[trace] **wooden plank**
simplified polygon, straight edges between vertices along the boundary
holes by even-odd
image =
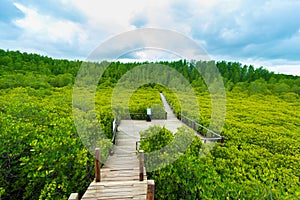
[[[71,194],[68,199],[69,200],[78,200],[79,198],[79,194],[77,193],[71,193]]]

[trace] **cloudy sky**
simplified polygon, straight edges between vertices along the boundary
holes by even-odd
[[[172,30],[189,37],[203,47],[214,60],[238,61],[245,64],[252,64],[257,67],[263,66],[272,71],[290,74],[300,74],[300,0],[272,0],[268,1],[258,0],[189,0],[185,1],[175,0],[165,0],[161,1],[155,0],[112,0],[108,1],[98,0],[45,0],[41,1],[33,0],[0,0],[0,49],[18,50],[42,54],[56,58],[81,59],[87,58],[89,54],[103,42],[121,33],[141,28],[156,28]],[[135,54],[137,59],[150,57],[145,50]]]

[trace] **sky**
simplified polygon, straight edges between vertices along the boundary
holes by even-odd
[[[300,75],[300,0],[272,0],[268,1],[258,0],[188,0],[184,1],[176,0],[165,0],[161,1],[155,0],[112,0],[108,1],[100,0],[0,0],[0,49],[17,50],[49,56],[55,58],[65,58],[73,60],[77,59],[84,60],[101,44],[111,38],[122,33],[142,28],[152,28],[165,29],[177,32],[191,39],[204,48],[211,58],[215,60],[237,61],[243,64],[251,64],[257,67],[262,66],[277,73]],[[158,57],[154,53],[142,50],[130,55],[130,59],[153,59]]]

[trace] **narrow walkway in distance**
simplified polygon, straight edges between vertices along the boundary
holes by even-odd
[[[178,120],[169,104],[168,103],[165,97],[161,92],[160,95],[164,108],[167,113],[167,119],[165,120],[151,120],[151,122],[148,122],[144,120],[122,120],[120,125],[118,129],[125,132],[126,132],[131,135],[129,136],[136,137],[137,141],[139,140],[139,132],[147,129],[151,126],[157,125],[164,126],[169,130],[173,132],[173,133],[177,132],[177,128],[183,126],[187,126],[179,120]],[[136,135],[137,132],[137,137]]]

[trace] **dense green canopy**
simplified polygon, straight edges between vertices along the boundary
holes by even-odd
[[[111,99],[114,88],[125,73],[136,67],[146,63],[131,63],[111,62],[97,85],[95,112],[98,118],[96,122],[89,122],[90,110],[72,109],[72,96],[74,80],[83,61],[58,60],[34,54],[0,50],[0,199],[65,199],[73,192],[83,193],[93,179],[93,157],[86,148],[100,145],[103,159],[107,157],[112,147],[112,123],[115,117],[121,117],[124,110],[129,109],[132,118],[144,119],[146,108],[151,107],[159,112],[163,111],[159,93],[163,91],[178,117],[180,117],[181,107],[173,89],[154,83],[141,86],[131,95],[128,108],[124,108],[121,97],[117,111],[112,109]],[[221,134],[226,138],[224,144],[217,144],[211,152],[206,152],[201,141],[195,139],[189,149],[174,163],[147,175],[156,181],[156,199],[163,199],[254,199],[295,199],[300,196],[300,164],[300,77],[291,75],[275,74],[263,68],[256,69],[252,66],[243,66],[238,62],[189,61],[181,60],[158,63],[176,70],[183,75],[194,89],[200,108],[185,114],[207,127],[210,123],[211,111],[211,98],[202,76],[209,77],[209,81],[213,82],[215,77],[212,75],[211,66],[216,65],[223,78],[227,99],[227,109],[225,123]],[[175,135],[169,134],[168,130],[163,129],[161,137],[151,137],[141,145],[145,151],[150,151],[163,144],[167,144]],[[84,134],[79,137],[74,124],[72,111],[80,117]],[[176,78],[168,76],[168,73],[155,74],[161,77],[172,86],[178,82]],[[83,144],[82,139],[94,138],[95,143]],[[102,63],[89,63],[95,71]],[[98,133],[94,128],[94,124],[100,124],[102,132]],[[134,84],[134,82],[127,82],[124,90]],[[205,151],[206,156],[199,156],[199,152]]]

